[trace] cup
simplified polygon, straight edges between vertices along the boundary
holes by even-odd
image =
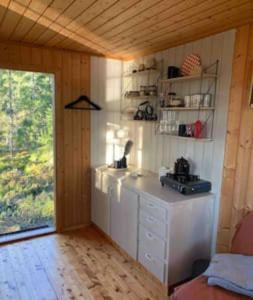
[[[172,66],[168,66],[168,71],[167,76],[168,74],[168,79],[175,78],[180,76],[180,69],[178,67]]]
[[[203,107],[210,107],[211,106],[211,102],[212,96],[211,94],[205,94],[204,96],[203,103]]]
[[[186,107],[190,107],[191,105],[191,96],[187,95],[185,96],[184,97],[184,106]]]
[[[196,107],[196,108],[200,106],[202,103],[203,99],[203,95],[201,94],[195,94],[191,96],[191,105],[192,107]]]

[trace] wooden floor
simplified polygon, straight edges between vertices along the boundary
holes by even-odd
[[[21,299],[33,300],[72,299],[85,299],[89,300],[94,299],[104,299],[108,300],[113,299],[121,300],[128,299],[169,299],[162,295],[160,285],[150,277],[142,269],[137,268],[135,264],[124,256],[107,241],[93,227],[88,229],[60,235],[56,234],[0,247],[0,300]]]

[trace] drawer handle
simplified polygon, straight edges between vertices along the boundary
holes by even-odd
[[[151,217],[146,217],[146,221],[150,223],[154,223],[154,219]]]
[[[148,254],[146,252],[145,257],[146,259],[152,262],[152,257]]]
[[[146,232],[146,237],[151,240],[155,239],[154,238],[153,235],[149,232]]]

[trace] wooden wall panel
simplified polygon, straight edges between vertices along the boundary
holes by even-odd
[[[31,47],[20,44],[0,42],[0,68],[6,68],[53,73],[55,76],[55,138],[56,196],[56,212],[57,230],[60,231],[86,225],[90,223],[90,126],[90,119],[89,112],[64,110],[64,105],[73,100],[81,94],[90,94],[90,58],[87,54],[61,50],[55,50],[47,48],[41,48]]]
[[[217,247],[219,251],[229,251],[231,240],[235,230],[236,225],[241,219],[244,214],[253,209],[253,195],[252,191],[253,173],[253,110],[250,110],[249,103],[249,84],[251,79],[251,75],[253,63],[253,24],[249,24],[238,29],[236,34],[235,51],[233,62],[233,69],[232,82],[230,94],[229,113],[226,141],[226,151],[224,163],[222,192],[220,217]]]

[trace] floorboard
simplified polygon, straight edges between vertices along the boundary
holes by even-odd
[[[15,299],[26,300],[50,300],[61,299],[110,300],[136,300],[169,299],[161,293],[161,286],[148,273],[137,267],[134,262],[115,248],[94,228],[92,227],[86,229],[70,232],[63,234],[54,234],[37,238],[0,247],[0,300]]]

